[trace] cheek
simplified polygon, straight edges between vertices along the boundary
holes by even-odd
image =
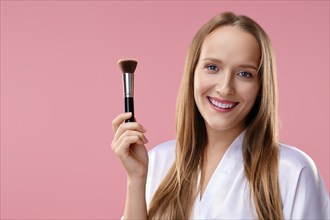
[[[241,98],[251,105],[253,105],[257,96],[259,88],[257,83],[256,85],[249,85],[244,87],[240,87],[239,92]]]
[[[201,73],[196,72],[194,80],[194,86],[195,96],[198,95],[200,95],[207,91],[210,87],[210,83],[208,81],[206,77],[202,77],[201,74]]]
[[[195,102],[199,110],[200,110],[202,98],[202,94],[204,93],[205,89],[205,83],[198,72],[195,72],[194,81],[194,96]]]

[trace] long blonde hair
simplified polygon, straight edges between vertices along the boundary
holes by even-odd
[[[227,11],[216,16],[203,26],[194,37],[189,49],[186,60],[183,76],[177,101],[176,124],[177,137],[176,148],[176,157],[175,161],[154,195],[149,208],[149,219],[186,219],[190,218],[194,201],[198,193],[197,182],[199,167],[204,154],[204,147],[207,141],[205,123],[195,103],[194,96],[194,73],[200,54],[203,41],[212,31],[221,26],[235,26],[253,35],[259,44],[261,55],[259,74],[260,86],[259,94],[253,107],[246,120],[246,126],[243,144],[243,155],[245,174],[250,187],[250,193],[259,219],[283,219],[281,198],[278,180],[278,163],[279,155],[277,129],[277,94],[275,61],[269,38],[263,29],[253,20],[245,16],[239,16]]]

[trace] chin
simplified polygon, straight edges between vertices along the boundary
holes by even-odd
[[[240,131],[244,130],[244,124],[240,123],[237,123],[228,121],[226,122],[221,123],[217,122],[211,122],[213,123],[206,122],[206,126],[215,131],[222,132],[230,131],[234,131],[235,130]]]
[[[231,126],[227,124],[212,123],[208,123],[209,128],[211,128],[213,130],[221,132],[230,130],[231,128],[232,130],[232,126]]]

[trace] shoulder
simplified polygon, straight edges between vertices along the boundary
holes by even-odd
[[[171,140],[162,143],[158,145],[153,148],[148,152],[149,156],[148,173],[146,189],[146,200],[148,207],[151,200],[159,185],[164,178],[168,172],[175,159],[175,150],[176,142],[175,140]]]
[[[291,167],[299,170],[304,168],[308,168],[313,170],[316,171],[316,166],[314,162],[311,158],[311,157],[301,150],[293,146],[288,145],[284,144],[280,144],[280,166],[284,167],[289,168]]]
[[[301,150],[295,147],[288,145],[284,144],[280,144],[280,151],[279,170],[280,178],[282,177],[286,179],[294,182],[301,178],[301,174],[302,175],[306,178],[317,179],[319,174],[316,165],[312,159],[311,157]]]
[[[329,205],[329,197],[324,183],[314,161],[304,152],[295,147],[283,144],[280,144],[279,176],[279,181],[283,207],[284,219],[324,219],[329,217],[328,209]]]
[[[151,157],[156,157],[160,155],[170,155],[175,154],[175,149],[176,141],[174,140],[170,140],[159,144],[153,148],[148,152],[150,158]]]
[[[175,157],[175,150],[176,142],[175,140],[171,140],[162,143],[158,145],[152,149],[148,152],[149,156],[149,171],[148,171],[151,175],[154,171],[156,175],[168,173],[167,172],[168,170],[174,161]]]

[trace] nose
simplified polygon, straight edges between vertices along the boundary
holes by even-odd
[[[215,89],[216,89],[216,93],[217,91],[221,96],[225,97],[226,96],[234,95],[235,94],[235,90],[234,85],[232,74],[228,71],[227,71],[223,73],[219,79],[218,83]]]

